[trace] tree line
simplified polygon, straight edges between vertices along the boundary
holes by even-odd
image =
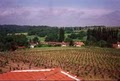
[[[82,37],[87,37],[87,40],[83,42],[87,43],[86,44],[86,45],[91,46],[108,47],[111,47],[113,43],[115,43],[119,41],[120,41],[120,28],[118,27],[113,28],[107,27],[102,26],[104,27],[98,26],[97,28],[96,26],[90,27],[84,27],[86,28],[78,27],[80,28],[75,27],[71,28],[73,27],[65,27],[57,28],[59,27],[42,26],[27,26],[11,25],[0,25],[0,51],[9,50],[16,50],[19,46],[23,46],[28,47],[31,40],[28,40],[27,35],[21,35],[23,34],[17,35],[15,34],[18,33],[23,33],[27,32],[29,36],[36,35],[34,36],[44,37],[45,37],[45,42],[60,42],[64,41],[66,42],[70,42],[71,47],[72,46],[73,40],[76,39],[82,40],[84,38]],[[37,42],[36,41],[38,42],[40,40],[36,37],[31,41]],[[82,29],[86,29],[87,31],[87,32],[85,31],[81,31]],[[76,33],[75,31],[77,30],[81,30],[80,31]],[[67,36],[66,38],[66,34],[70,34]]]
[[[113,28],[101,27],[97,27],[99,28],[89,29],[88,28],[87,35],[87,39],[86,44],[89,45],[93,46],[108,47],[112,47],[113,42],[114,43],[118,43],[116,42],[120,41],[120,37],[119,28]]]

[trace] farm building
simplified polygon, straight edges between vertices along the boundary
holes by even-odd
[[[30,81],[44,81],[42,80],[46,81],[50,80],[55,81],[63,81],[61,80],[66,81],[78,81],[82,80],[80,79],[75,76],[70,75],[69,73],[62,70],[58,68],[53,68],[55,69],[47,69],[33,70],[19,70],[13,71],[6,73],[0,74],[0,81],[6,80],[7,81],[11,80],[18,81],[25,81],[23,80]]]
[[[74,46],[78,47],[82,47],[80,46],[86,45],[82,42],[74,42]]]
[[[116,42],[118,43],[112,45],[114,49],[115,48],[120,49],[120,42]]]
[[[63,47],[69,46],[69,43],[65,42],[62,42],[61,45]]]

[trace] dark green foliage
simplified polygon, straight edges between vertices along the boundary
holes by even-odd
[[[93,29],[88,29],[87,34],[87,39],[86,43],[89,45],[93,45],[91,44],[96,45],[102,47],[106,47],[104,46],[108,47],[111,47],[113,43],[117,43],[115,42],[119,41],[118,31],[119,33],[118,28],[108,28],[102,27],[98,27]]]
[[[54,34],[58,34],[58,28],[54,27],[42,26],[34,26],[36,27],[31,27],[28,32],[28,35],[37,35],[41,37],[44,37],[52,33]]]
[[[0,51],[8,51],[6,50],[10,51],[9,50],[13,51],[17,49],[17,47],[22,46],[28,46],[28,40],[26,36],[24,35],[9,35],[5,36],[1,38],[2,40],[0,43]]]
[[[120,41],[120,32],[118,35],[118,41]]]
[[[59,31],[59,40],[58,38],[59,42],[65,41],[64,40],[65,36],[64,35],[64,28],[60,28]]]
[[[26,26],[28,25],[24,26],[14,25],[0,25],[0,34],[4,34],[13,33],[11,34],[18,33],[27,32],[30,27],[31,26]]]
[[[86,45],[93,46],[95,46],[97,41],[96,38],[91,35],[89,36],[89,40],[86,41]]]
[[[84,31],[80,31],[79,33],[75,33],[75,32],[67,36],[70,38],[73,39],[78,39],[82,40],[83,38],[84,37],[88,34]]]
[[[64,35],[65,33],[69,33],[68,37],[66,37],[65,41],[68,42],[66,41],[70,42],[72,39],[83,40],[84,37],[87,37],[87,42],[86,39],[83,41],[86,41],[86,44],[91,45],[103,47],[106,46],[111,47],[113,43],[115,43],[119,41],[120,41],[120,32],[119,34],[120,29],[119,27],[111,28],[103,26],[94,26],[78,27],[65,27],[61,28],[46,26],[31,26],[23,25],[25,26],[13,25],[0,25],[0,51],[2,51],[4,49],[9,50],[13,50],[17,48],[17,46],[28,46],[28,41],[26,37],[27,36],[21,35],[19,34],[22,33],[26,33],[27,31],[28,35],[33,35],[43,37],[45,37],[45,41],[56,42],[54,41],[59,42],[57,41],[61,42],[64,41],[65,36]],[[87,32],[87,33],[84,31],[79,31],[83,29],[87,29],[89,30]],[[38,40],[38,38],[36,38],[35,37],[34,42],[37,42]],[[15,33],[19,33],[18,35]],[[31,41],[33,41],[32,38]],[[91,28],[89,29],[88,28]],[[104,44],[106,45],[103,45]]]
[[[0,51],[4,51],[3,50],[4,45],[3,42],[0,42]]]
[[[39,38],[38,37],[34,37],[33,40],[34,43],[39,43]]]
[[[74,41],[72,39],[69,44],[69,46],[74,46]]]
[[[51,41],[58,41],[58,28],[54,27],[42,26],[37,26],[39,27],[36,26],[34,27],[29,29],[28,34],[29,35],[36,35],[42,37],[46,37],[45,40],[46,42]]]
[[[69,37],[69,38],[73,39],[77,39],[78,37],[78,35],[74,33],[73,33],[67,37]]]
[[[57,42],[58,40],[58,35],[56,34],[49,34],[45,39],[46,42]]]
[[[82,38],[86,36],[86,32],[84,31],[80,31],[78,34],[78,38],[80,39],[84,39]]]
[[[15,35],[15,42],[16,42],[18,46],[28,46],[28,40],[26,36],[24,35]]]
[[[65,28],[65,32],[68,33],[72,33],[73,31],[73,29],[71,28]]]
[[[72,39],[68,37],[65,39],[65,42],[70,42]]]
[[[69,43],[69,46],[73,46],[74,44],[73,39],[72,39],[68,37],[65,39],[66,40],[64,41]]]
[[[98,46],[101,47],[106,47],[107,46],[107,42],[103,40],[101,40],[98,42]]]

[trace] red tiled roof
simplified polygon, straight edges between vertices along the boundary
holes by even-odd
[[[69,43],[67,42],[62,42],[62,45],[69,45]]]
[[[81,80],[69,74],[64,71],[60,70],[62,69],[55,68],[57,69],[48,69],[34,70],[22,70],[14,71],[2,74],[0,74],[0,81],[7,80],[21,81],[25,80],[29,81],[33,80],[31,81],[37,81],[35,80],[39,81],[41,81],[45,80],[43,81],[53,80],[57,80],[62,81],[60,80],[71,81],[79,81]]]
[[[82,42],[74,42],[75,45],[81,45],[81,46],[85,44]]]
[[[19,49],[27,48],[25,46],[18,46]]]

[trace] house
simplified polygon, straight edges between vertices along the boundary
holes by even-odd
[[[114,47],[112,48],[120,49],[120,42],[116,42],[118,43],[111,45]]]
[[[65,42],[62,42],[61,45],[63,47],[69,46],[69,43]]]
[[[30,42],[30,48],[33,48],[38,45],[38,43]]]
[[[80,46],[86,45],[82,42],[74,42],[74,46],[78,47],[82,47]]]
[[[80,81],[83,79],[77,78],[77,77],[72,75],[67,72],[64,71],[59,68],[53,68],[51,69],[46,69],[32,70],[17,70],[1,74],[0,75],[0,81],[14,81],[12,80],[17,81],[25,81],[23,80],[28,81]]]

